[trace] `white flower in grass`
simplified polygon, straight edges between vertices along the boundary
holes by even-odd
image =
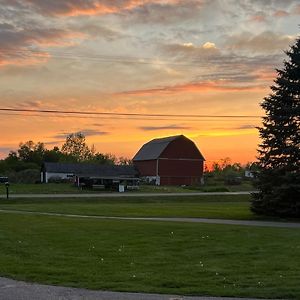
[[[132,275],[133,278],[136,278],[136,275]]]
[[[122,250],[123,249],[126,247],[123,245],[121,245],[118,250],[120,253]]]
[[[200,261],[199,264],[202,268],[204,265],[202,261]]]

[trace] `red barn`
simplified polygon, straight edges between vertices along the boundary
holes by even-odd
[[[186,185],[201,184],[203,181],[203,168],[205,159],[204,158],[197,147],[194,142],[182,135],[154,139],[142,146],[133,159],[134,166],[139,170],[140,176],[146,178],[147,181],[154,181],[158,185]]]

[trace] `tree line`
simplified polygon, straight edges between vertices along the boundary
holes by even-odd
[[[244,176],[246,170],[250,171],[255,175],[259,169],[256,162],[248,162],[247,164],[243,165],[237,162],[232,162],[228,156],[216,162],[213,162],[210,168],[205,167],[204,174],[204,181],[209,184],[209,183],[216,182],[214,183],[221,182],[227,185],[238,185],[244,182],[245,179],[249,181],[253,181],[252,178]]]
[[[61,147],[54,146],[52,149],[47,149],[45,143],[41,142],[36,143],[31,140],[20,144],[16,151],[10,151],[7,157],[1,160],[0,161],[0,175],[5,176],[9,176],[10,180],[17,182],[27,182],[38,181],[39,177],[39,173],[43,162],[62,162],[74,163],[79,162],[103,164],[109,164],[113,165],[117,164],[122,165],[128,165],[132,163],[130,159],[123,157],[116,157],[115,155],[107,153],[103,153],[96,151],[94,144],[90,148],[86,141],[86,137],[82,132],[69,134]]]

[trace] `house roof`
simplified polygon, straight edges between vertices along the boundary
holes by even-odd
[[[143,145],[141,148],[134,157],[133,160],[137,161],[140,160],[151,160],[159,158],[162,153],[171,142],[181,137],[183,137],[183,135],[178,135],[174,136],[154,139]]]
[[[113,177],[126,176],[130,177],[137,176],[138,174],[137,170],[132,166],[109,165],[105,165],[89,163],[63,163],[45,162],[43,165],[42,170],[46,172],[55,173],[70,173],[75,175],[84,176],[108,176]]]

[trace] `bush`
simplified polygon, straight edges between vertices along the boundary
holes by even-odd
[[[10,172],[9,175],[10,182],[15,183],[34,183],[40,180],[40,171],[36,169],[26,169],[28,170],[24,170],[17,172]]]
[[[224,183],[227,185],[240,185],[242,182],[242,177],[234,175],[235,174],[227,174],[229,175],[225,176]]]

